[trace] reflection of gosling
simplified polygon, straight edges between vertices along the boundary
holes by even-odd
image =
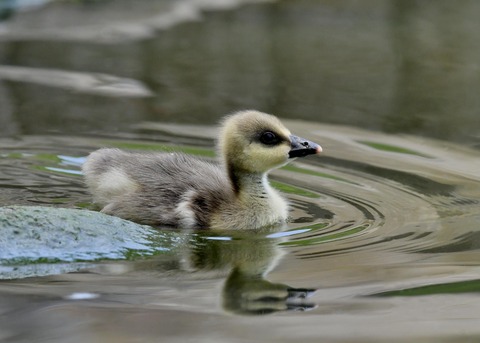
[[[269,170],[282,166],[295,158],[321,152],[321,147],[315,143],[292,135],[275,116],[255,111],[242,111],[227,117],[223,123],[218,143],[222,159],[223,168],[211,163],[181,153],[130,153],[115,149],[101,149],[92,153],[83,166],[86,182],[94,197],[95,201],[103,207],[102,212],[138,222],[153,225],[169,225],[187,228],[205,228],[240,229],[257,228],[282,222],[287,218],[287,203],[269,184],[266,176]]]
[[[211,232],[204,234],[200,233],[192,236],[189,242],[193,244],[190,256],[181,260],[190,262],[188,266],[190,271],[195,271],[204,279],[208,272],[217,272],[230,271],[223,286],[222,297],[224,309],[230,312],[241,314],[266,314],[277,311],[294,310],[307,310],[316,306],[305,299],[316,291],[311,288],[294,288],[286,284],[270,282],[265,276],[275,268],[285,252],[279,245],[285,238],[270,238],[266,236],[264,230],[259,231],[230,231],[231,240],[219,240],[225,232],[216,234]]]

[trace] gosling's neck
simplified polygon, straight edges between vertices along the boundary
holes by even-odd
[[[238,213],[244,214],[237,218],[239,222],[235,227],[245,226],[248,227],[261,227],[281,222],[286,220],[288,216],[288,204],[275,189],[270,186],[267,177],[267,173],[255,173],[243,171],[236,168],[227,168],[229,178],[237,200],[235,204]]]
[[[267,208],[276,207],[286,207],[286,205],[281,205],[285,202],[275,189],[270,186],[268,179],[267,172],[250,172],[236,168],[227,168],[230,181],[236,197],[244,204],[250,204]]]
[[[248,197],[260,199],[267,199],[271,192],[271,188],[268,182],[267,173],[260,173],[238,172],[230,173],[230,180],[236,195],[240,197]]]
[[[230,174],[231,181],[238,201],[236,205],[248,211],[242,218],[242,222],[248,222],[250,227],[260,227],[274,224],[286,220],[288,216],[288,204],[275,189],[270,186],[267,177],[267,173],[237,173]]]

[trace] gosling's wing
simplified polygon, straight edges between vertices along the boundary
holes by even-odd
[[[219,204],[230,196],[231,188],[222,170],[216,165],[187,155],[174,153],[130,153],[115,149],[101,149],[91,154],[87,160],[83,168],[87,184],[94,196],[95,201],[104,207],[104,212],[143,223],[190,226],[205,225],[209,220],[208,216]]]

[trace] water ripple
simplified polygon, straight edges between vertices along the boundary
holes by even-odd
[[[451,146],[445,156],[433,141],[426,145],[424,140],[416,147],[413,140],[408,141],[408,150],[395,149],[383,142],[381,137],[375,137],[368,133],[368,142],[357,133],[352,140],[329,136],[330,130],[320,131],[309,126],[316,133],[310,136],[330,148],[323,157],[298,161],[272,174],[272,184],[286,194],[291,202],[292,218],[284,232],[270,234],[270,238],[281,239],[280,245],[298,259],[315,260],[327,256],[376,251],[386,253],[427,254],[465,251],[477,248],[480,212],[480,181],[478,175],[466,167],[476,168],[477,153],[463,149],[454,150]],[[105,145],[105,140],[70,139],[56,136],[43,141],[43,147],[37,146],[38,137],[25,140],[19,149],[18,144],[6,149],[1,156],[0,186],[3,190],[1,199],[4,204],[60,204],[64,206],[89,207],[90,198],[83,185],[80,169],[87,151]],[[153,142],[116,140],[106,142],[113,146],[124,146],[131,149],[171,150],[175,148]],[[212,150],[175,147],[190,153],[211,157]],[[205,137],[211,134],[211,127],[206,134],[199,128],[198,137]],[[309,131],[304,126],[297,131]],[[372,140],[381,143],[371,144]],[[186,137],[187,142],[193,137]]]

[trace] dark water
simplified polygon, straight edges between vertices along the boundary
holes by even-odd
[[[3,25],[0,35],[0,68],[3,122],[2,131],[6,133],[36,133],[55,130],[73,132],[97,129],[110,131],[144,120],[152,120],[197,123],[213,123],[226,113],[243,108],[254,108],[286,117],[349,125],[396,133],[411,133],[478,145],[480,123],[479,102],[477,94],[480,51],[478,42],[480,4],[476,1],[343,1],[339,3],[324,1],[284,1],[244,6],[234,11],[200,11],[211,8],[222,8],[219,4],[229,1],[205,1],[203,6],[195,1],[137,1],[134,6],[128,1],[120,1],[82,2],[52,5],[33,11],[13,14]]]
[[[474,342],[479,339],[480,177],[478,79],[480,3],[473,1],[347,1],[339,2],[299,0],[248,4],[230,10],[225,2],[166,1],[130,3],[126,1],[53,3],[34,9],[10,13],[0,25],[0,140],[0,204],[93,208],[79,172],[84,155],[103,145],[134,149],[182,150],[209,157],[213,156],[214,123],[225,113],[244,108],[254,108],[280,115],[292,132],[322,143],[324,155],[299,161],[272,174],[274,185],[284,192],[292,204],[292,220],[281,233],[173,233],[180,243],[171,253],[136,261],[108,261],[87,266],[79,272],[24,279],[3,280],[0,284],[0,340],[20,342],[40,341],[57,342],[135,341],[210,342],[310,342],[327,341],[350,342],[395,341],[436,342]]]

